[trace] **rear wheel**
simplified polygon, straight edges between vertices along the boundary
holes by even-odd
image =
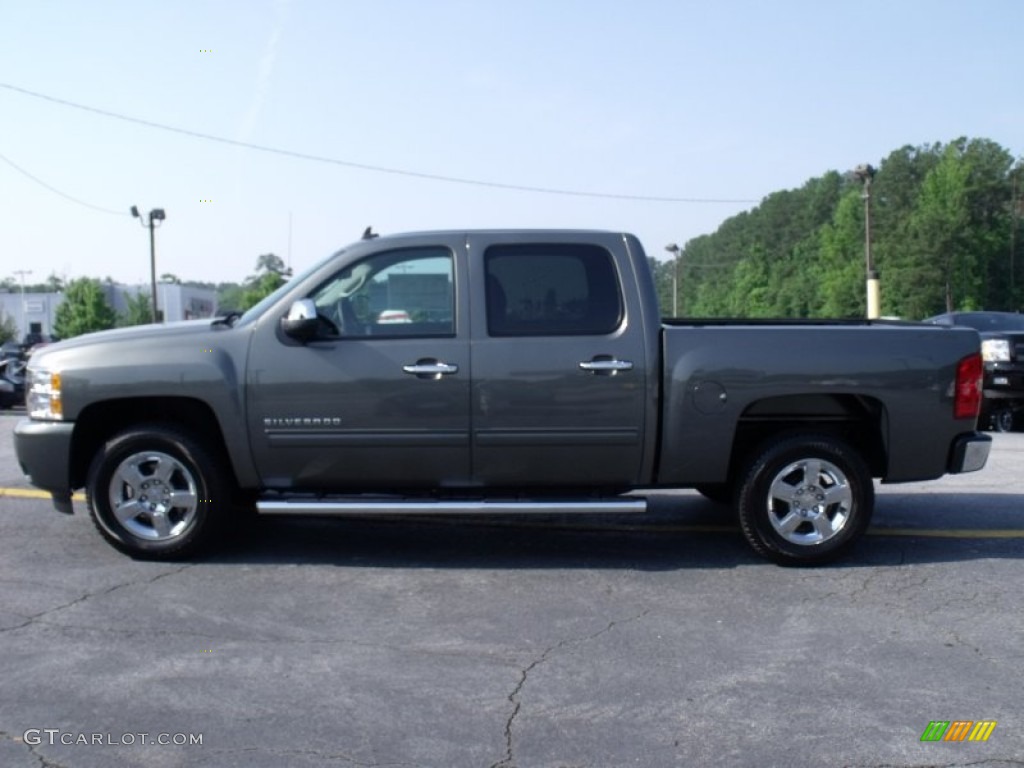
[[[993,429],[998,432],[1009,432],[1013,430],[1015,421],[1013,409],[1008,407],[994,411],[991,421]]]
[[[750,463],[738,495],[737,507],[742,531],[752,548],[761,555],[784,565],[807,565],[824,563],[840,557],[857,541],[867,528],[873,511],[874,491],[870,474],[859,454],[844,442],[830,436],[812,434],[780,438],[765,445]]]
[[[176,559],[190,557],[213,542],[222,529],[232,508],[232,496],[223,462],[188,433],[166,425],[147,425],[124,431],[106,442],[93,461],[87,479],[87,496],[91,516],[100,533],[116,548],[132,556],[149,559]]]

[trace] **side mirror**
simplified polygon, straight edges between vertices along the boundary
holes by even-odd
[[[317,336],[319,324],[316,307],[312,299],[299,299],[292,304],[287,315],[281,321],[282,330],[287,336],[302,342],[307,342]]]

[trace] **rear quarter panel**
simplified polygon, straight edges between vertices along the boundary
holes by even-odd
[[[838,325],[743,325],[665,326],[662,330],[664,414],[658,480],[663,485],[726,482],[739,422],[752,406],[765,398],[828,394],[855,395],[876,400],[882,407],[881,436],[886,452],[883,479],[893,482],[935,478],[945,473],[952,438],[975,428],[974,420],[953,419],[954,385],[958,361],[979,349],[978,333],[968,329],[910,325],[864,324]],[[739,446],[742,453],[756,446]]]

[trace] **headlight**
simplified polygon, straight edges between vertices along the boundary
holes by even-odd
[[[1004,362],[1010,360],[1010,344],[1008,340],[1002,339],[990,339],[982,341],[981,348],[983,360],[987,362]]]
[[[62,420],[63,416],[61,388],[61,377],[59,372],[42,369],[35,369],[29,368],[26,407],[31,418],[47,420]]]

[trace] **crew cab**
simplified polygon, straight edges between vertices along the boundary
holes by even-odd
[[[756,552],[781,564],[821,563],[845,553],[869,525],[874,503],[874,477],[884,482],[918,481],[983,468],[992,439],[975,431],[982,391],[978,332],[966,328],[878,321],[661,320],[645,250],[632,234],[589,231],[443,231],[365,238],[317,263],[241,316],[101,332],[53,344],[33,355],[29,366],[28,417],[15,427],[15,447],[22,469],[67,512],[73,490],[85,487],[91,517],[107,541],[133,557],[186,558],[239,529],[239,508],[271,515],[644,512],[644,490],[691,487],[735,507],[743,534]]]

